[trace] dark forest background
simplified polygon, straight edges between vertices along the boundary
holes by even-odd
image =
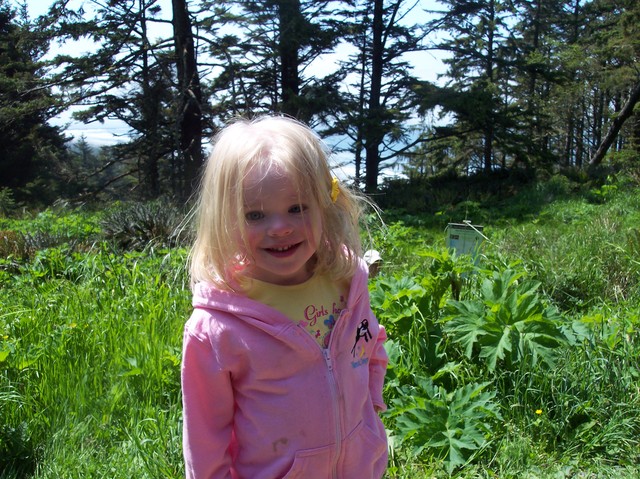
[[[413,0],[329,1],[283,0],[248,1],[170,0],[170,12],[162,11],[158,0],[89,0],[76,10],[68,0],[54,1],[46,14],[31,19],[24,4],[0,1],[0,203],[46,206],[61,198],[100,202],[115,199],[153,200],[162,197],[185,203],[194,189],[209,137],[232,116],[277,112],[292,115],[309,124],[331,143],[341,145],[338,154],[354,174],[354,182],[366,192],[379,195],[392,190],[409,192],[443,178],[468,180],[476,176],[540,178],[564,170],[588,179],[606,170],[637,164],[640,141],[640,114],[636,108],[640,95],[640,3],[635,0],[440,0],[435,4]],[[74,120],[86,122],[119,119],[130,131],[115,145],[97,148],[82,137],[73,142],[50,120],[72,110]],[[412,53],[433,51],[445,57],[445,72],[437,84],[414,76]],[[86,45],[81,55],[67,45]],[[350,52],[334,62],[332,53]],[[160,25],[166,37],[154,35]],[[389,180],[388,170],[402,178]]]

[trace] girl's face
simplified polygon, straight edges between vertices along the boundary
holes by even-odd
[[[285,173],[274,167],[265,170],[259,167],[251,168],[243,182],[243,187],[245,227],[250,264],[246,273],[250,277],[266,282],[281,285],[299,284],[311,278],[314,254],[318,248],[322,232],[322,222],[319,206],[312,195],[297,190],[296,185]]]

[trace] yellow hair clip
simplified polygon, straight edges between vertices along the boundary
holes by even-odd
[[[337,178],[333,177],[332,181],[331,196],[331,201],[335,203],[339,195],[339,182]]]

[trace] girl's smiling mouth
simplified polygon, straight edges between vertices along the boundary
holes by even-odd
[[[273,255],[278,256],[286,256],[292,253],[299,247],[301,243],[298,243],[290,245],[273,247],[265,248],[265,251]]]

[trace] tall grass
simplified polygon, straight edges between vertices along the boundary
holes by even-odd
[[[634,189],[629,191],[612,190],[603,204],[594,204],[583,198],[551,203],[527,223],[513,222],[502,228],[488,228],[493,242],[493,250],[522,261],[527,270],[542,282],[545,291],[563,310],[586,311],[603,303],[621,304],[640,295],[640,234],[640,194]]]
[[[49,263],[43,275],[37,258],[10,281],[4,281],[0,290],[2,309],[0,317],[0,393],[7,397],[0,410],[2,429],[0,439],[0,477],[19,477],[33,473],[38,477],[128,477],[179,477],[181,473],[179,368],[182,325],[189,312],[189,295],[184,286],[184,251],[175,250],[120,253],[101,243],[84,254],[54,255],[58,260]]]

